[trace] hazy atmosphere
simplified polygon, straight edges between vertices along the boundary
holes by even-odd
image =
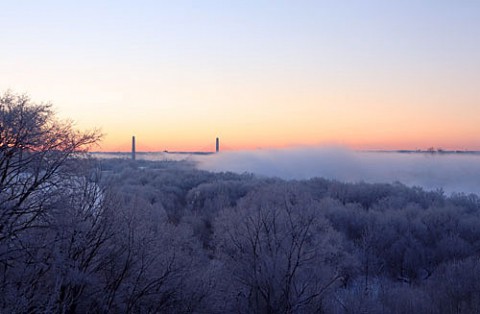
[[[286,179],[308,179],[316,177],[320,177],[347,182],[359,182],[363,181],[374,183],[378,182],[387,183],[401,182],[410,186],[418,186],[430,190],[441,189],[448,193],[475,193],[480,195],[480,154],[460,154],[405,153],[385,152],[361,152],[338,148],[290,148],[292,149],[256,151],[228,152],[213,156],[199,157],[192,158],[199,162],[199,168],[212,171],[233,171],[239,173],[249,172],[265,176],[271,176]]]

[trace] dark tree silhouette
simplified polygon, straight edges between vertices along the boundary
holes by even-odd
[[[100,137],[99,131],[80,132],[74,129],[71,122],[57,120],[50,104],[32,102],[28,96],[6,92],[0,98],[0,242],[13,237],[25,229],[43,224],[45,219],[45,210],[57,185],[68,173],[69,160],[81,153],[85,152],[90,145],[97,143]]]

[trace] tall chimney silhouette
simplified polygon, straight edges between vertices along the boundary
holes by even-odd
[[[135,136],[132,136],[132,160],[135,160],[136,158],[136,149]]]
[[[219,139],[217,136],[216,141],[216,153],[218,153],[220,149],[219,143]]]

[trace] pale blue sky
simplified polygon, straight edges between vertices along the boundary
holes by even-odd
[[[312,144],[332,142],[356,146],[416,146],[425,144],[479,148],[480,128],[476,126],[480,112],[480,1],[0,1],[0,88],[30,93],[37,100],[53,100],[61,115],[74,119],[84,127],[101,126],[107,134],[105,147],[122,149],[120,138],[135,132],[152,142],[145,149],[162,149],[167,137],[177,136],[175,143],[189,148],[197,141],[206,141],[219,133],[231,138],[232,147],[252,147],[265,145]],[[444,142],[435,136],[442,126],[452,128]],[[291,138],[277,127],[283,124],[293,130]],[[260,144],[253,143],[255,131],[264,134]],[[432,124],[432,135],[424,129],[419,121]],[[402,128],[412,120],[412,134]],[[312,115],[318,116],[318,124],[311,120]],[[416,141],[414,134],[425,135]]]

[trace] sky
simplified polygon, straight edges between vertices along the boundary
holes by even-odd
[[[137,151],[212,151],[218,135],[223,150],[341,145],[354,149],[416,149],[437,148],[480,150],[480,2],[463,0],[349,1],[106,1],[0,1],[0,89],[29,94],[33,100],[52,102],[59,117],[73,120],[80,129],[100,128],[105,135],[98,151],[129,151],[132,134],[137,138]]]

